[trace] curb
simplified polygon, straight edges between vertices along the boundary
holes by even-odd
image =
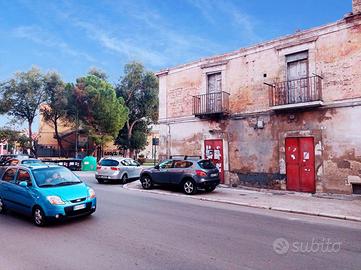
[[[123,185],[123,188],[129,190],[149,193],[162,195],[169,196],[183,197],[202,201],[206,201],[222,203],[226,204],[235,205],[254,208],[271,210],[275,211],[299,214],[311,216],[316,216],[344,220],[352,221],[361,222],[361,217],[350,216],[336,215],[326,213],[308,212],[300,210],[294,210],[286,208],[266,206],[267,205],[256,205],[248,203],[237,202],[220,199],[209,198],[205,197],[200,197],[190,196],[182,194],[178,194],[168,193],[152,190],[146,190],[129,187],[127,183],[126,185]]]

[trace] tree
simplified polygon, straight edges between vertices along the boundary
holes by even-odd
[[[7,142],[8,146],[8,150],[11,150],[15,148],[16,143],[18,143],[20,147],[24,150],[30,148],[30,142],[29,137],[25,135],[18,131],[7,128],[0,128],[0,142],[2,143]]]
[[[40,105],[45,99],[45,93],[44,89],[43,76],[37,68],[33,68],[26,72],[20,72],[15,74],[14,78],[2,84],[0,90],[2,98],[0,101],[0,108],[3,108],[1,113],[6,113],[18,121],[27,121],[28,127],[28,134],[30,145],[30,152],[36,156],[36,153],[33,142],[33,138],[32,125],[37,114]]]
[[[128,149],[128,156],[132,156],[134,150],[142,149],[146,146],[147,136],[150,132],[149,125],[158,121],[158,108],[159,104],[158,97],[158,80],[154,73],[145,70],[142,64],[135,62],[133,62],[126,65],[124,69],[124,75],[121,79],[119,85],[116,87],[117,95],[125,100],[125,104],[129,109],[129,117],[123,129],[119,133],[117,144],[123,149]]]
[[[89,74],[89,75],[77,79],[76,84],[73,88],[72,98],[73,100],[70,105],[74,115],[74,110],[77,117],[88,131],[90,136],[97,146],[100,153],[105,143],[117,137],[119,131],[124,125],[128,118],[128,110],[124,102],[123,98],[115,96],[117,95],[112,85],[105,80],[97,76]]]
[[[64,82],[60,78],[59,74],[53,72],[46,75],[44,79],[44,88],[46,97],[45,104],[42,105],[40,110],[43,117],[44,121],[54,128],[55,135],[59,148],[59,155],[63,155],[63,147],[62,140],[59,133],[59,127],[60,121],[62,124],[66,123],[67,110],[68,102],[67,93]]]
[[[6,128],[0,128],[0,143],[5,143],[5,141],[8,145],[8,151],[10,147],[10,149],[13,149],[15,146],[15,144],[18,139],[19,135],[19,132],[17,131]]]

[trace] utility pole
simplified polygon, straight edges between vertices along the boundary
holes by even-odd
[[[78,135],[79,123],[78,108],[76,110],[76,131],[75,138],[76,136],[75,141],[75,158],[78,158]]]

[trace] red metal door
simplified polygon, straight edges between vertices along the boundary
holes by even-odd
[[[314,139],[310,137],[306,138],[300,138],[300,174],[300,190],[304,192],[315,192],[315,167],[314,144]]]
[[[312,137],[307,137],[305,138],[286,138],[286,163],[287,185],[287,189],[289,190],[307,192],[315,192],[315,170],[314,145],[314,141]]]
[[[299,191],[299,177],[300,179],[299,170],[299,143],[297,138],[286,138],[286,164],[287,184],[287,188],[288,190]]]
[[[223,161],[223,142],[220,138],[215,140],[205,140],[205,155],[204,155],[206,159],[210,159],[217,167],[219,170],[221,183],[224,183],[224,171],[223,166],[224,168]]]

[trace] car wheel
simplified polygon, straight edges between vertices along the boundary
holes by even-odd
[[[190,179],[188,179],[183,182],[183,189],[184,193],[188,195],[192,195],[196,193],[197,193],[197,188],[195,184],[194,180]]]
[[[5,207],[4,203],[1,197],[0,200],[0,214],[6,213],[5,212],[6,210]]]
[[[153,182],[150,176],[146,175],[141,177],[141,182],[143,189],[151,189],[153,186]]]
[[[40,207],[35,207],[33,211],[33,221],[36,226],[42,227],[46,225],[46,217],[43,211]]]
[[[216,186],[212,186],[210,187],[205,187],[205,191],[207,192],[211,192],[215,190]]]
[[[122,184],[126,184],[128,180],[127,174],[126,173],[122,176],[121,181]]]
[[[103,184],[104,182],[104,180],[102,179],[97,179],[97,180],[99,184]]]

